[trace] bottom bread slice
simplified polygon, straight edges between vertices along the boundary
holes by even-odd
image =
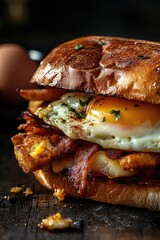
[[[84,196],[79,195],[76,188],[74,186],[69,180],[69,178],[65,175],[55,173],[50,169],[38,170],[34,172],[36,179],[45,187],[51,190],[59,189],[63,189],[66,196],[80,197],[82,198],[91,199],[100,202],[130,206],[140,208],[146,208],[153,211],[160,211],[160,185],[153,185],[133,183],[125,183],[121,182],[113,181],[111,179],[99,177],[91,178],[87,178],[87,186],[86,191]]]

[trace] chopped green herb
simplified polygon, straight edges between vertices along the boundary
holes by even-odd
[[[106,45],[106,42],[102,40],[97,43],[100,45]]]
[[[105,122],[106,121],[106,117],[105,116],[102,118],[102,122]]]
[[[120,117],[120,110],[112,110],[111,109],[110,114],[113,114],[115,118],[115,122],[116,120],[117,122]]]
[[[90,101],[91,101],[93,97],[92,96],[90,97],[85,101],[82,101],[80,98],[79,101],[80,105],[83,106],[88,105]]]
[[[62,103],[61,106],[65,106],[68,107],[69,111],[73,112],[73,114],[74,112],[78,119],[80,119],[85,118],[86,114],[86,112],[85,111],[77,112],[76,109],[75,109],[71,107],[67,104],[66,103]]]
[[[68,108],[68,104],[64,103],[62,103],[61,106],[67,106]]]
[[[82,119],[85,118],[86,114],[86,112],[84,111],[80,111],[82,112],[76,112],[76,114],[78,118],[78,119]]]
[[[75,47],[76,50],[80,49],[84,46],[81,44],[77,44]]]
[[[134,107],[138,107],[140,105],[138,104],[134,104]]]

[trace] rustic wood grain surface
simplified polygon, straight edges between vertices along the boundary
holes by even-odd
[[[44,188],[37,182],[32,174],[24,174],[18,165],[13,152],[13,146],[10,137],[17,132],[17,126],[18,124],[16,120],[22,108],[4,108],[1,110],[0,137],[0,240],[42,240],[46,239],[83,240],[102,240],[106,239],[113,240],[129,240],[148,240],[152,239],[156,240],[160,239],[160,212],[154,212],[144,209],[138,209],[122,206],[117,206],[79,199],[67,198],[61,202],[52,195],[54,193]],[[42,219],[59,211],[64,217],[71,218],[73,222],[73,228],[60,231],[49,231],[40,229],[38,226]],[[24,190],[29,186],[32,190],[34,195],[26,196],[23,192],[15,194],[10,192],[10,188],[15,186],[22,186]]]

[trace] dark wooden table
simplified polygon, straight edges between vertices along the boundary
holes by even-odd
[[[138,209],[122,206],[117,206],[79,199],[67,198],[62,202],[53,197],[53,192],[43,188],[35,179],[33,175],[23,173],[18,164],[14,156],[12,143],[10,137],[17,132],[18,121],[16,120],[21,110],[21,107],[17,108],[12,107],[4,108],[0,112],[0,194],[0,240],[37,240],[51,239],[78,240],[102,240],[106,239],[113,240],[117,239],[130,240],[148,240],[152,239],[156,240],[160,239],[160,212],[153,212],[143,209]],[[74,221],[73,228],[60,231],[56,231],[52,232],[40,229],[37,225],[44,218],[57,212],[60,212],[65,217],[70,218]],[[33,191],[33,195],[25,196],[23,192],[18,194],[10,193],[10,189],[15,186],[23,186],[23,188],[30,187]]]

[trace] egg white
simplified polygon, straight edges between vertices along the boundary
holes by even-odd
[[[87,110],[87,102],[91,97],[95,97],[95,94],[82,93],[78,92],[76,93],[68,93],[64,95],[58,100],[51,103],[45,108],[38,108],[35,113],[47,123],[51,125],[55,126],[62,130],[68,137],[75,139],[80,139],[96,143],[103,147],[104,149],[109,148],[128,150],[141,151],[160,152],[160,123],[154,127],[147,120],[143,125],[135,126],[124,126],[117,124],[110,123],[97,118],[90,114],[84,114]]]

